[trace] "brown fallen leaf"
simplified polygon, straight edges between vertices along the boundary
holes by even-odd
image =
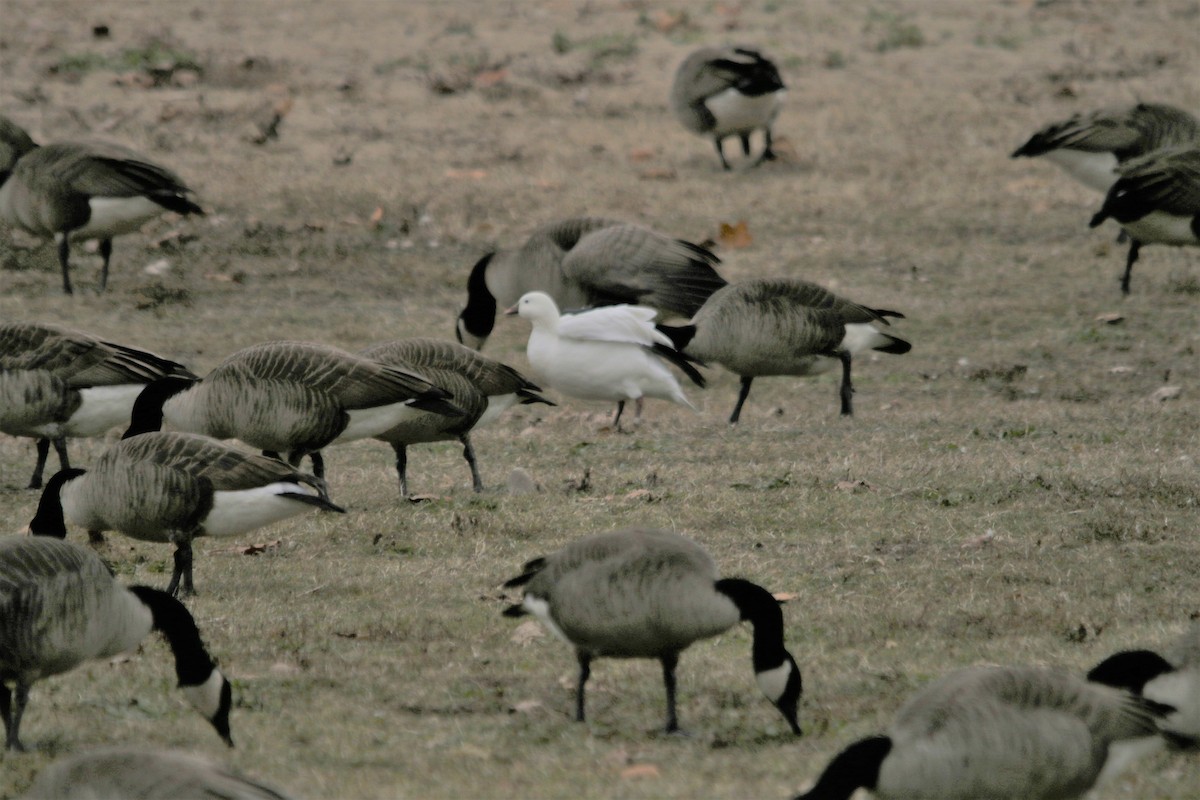
[[[655,498],[649,489],[636,489],[627,493],[624,497],[624,499],[631,500],[636,500],[640,499],[649,502],[654,500]]]
[[[1109,312],[1100,314],[1095,317],[1095,321],[1110,325],[1117,325],[1124,321],[1124,316],[1117,312]]]
[[[668,167],[649,167],[638,170],[637,174],[640,180],[676,180],[677,174],[673,168]]]
[[[771,594],[777,602],[784,603],[796,599],[800,595],[796,593],[782,592],[778,592]]]
[[[458,169],[452,168],[446,170],[444,174],[446,178],[455,179],[481,180],[487,177],[487,171],[482,169]]]
[[[624,779],[656,778],[660,776],[660,770],[655,764],[642,763],[640,764],[633,764],[621,770],[620,777]]]
[[[631,150],[628,157],[630,161],[637,162],[648,161],[656,156],[656,152],[654,148],[646,147],[639,147]]]
[[[879,491],[863,479],[856,479],[854,480],[847,480],[838,482],[835,487],[837,490],[842,491],[856,492],[864,490],[869,491]]]
[[[473,78],[474,87],[478,89],[483,89],[495,86],[503,82],[507,77],[507,70],[503,68],[486,70],[476,73]]]
[[[753,239],[748,229],[748,223],[743,219],[734,224],[721,223],[718,237],[718,241],[721,245],[732,249],[748,247],[752,243]]]
[[[545,636],[545,631],[541,625],[535,620],[528,620],[518,626],[510,637],[510,641],[521,646],[534,640]]]
[[[279,548],[283,542],[280,538],[270,542],[250,544],[245,546],[232,548],[231,551],[242,555],[255,555]]]
[[[669,33],[677,28],[687,22],[688,18],[686,11],[669,11],[665,9],[658,9],[651,16],[651,23],[657,31],[664,34]]]
[[[384,214],[384,210],[382,206],[378,206],[372,213],[369,218],[370,228],[377,228],[383,219]]]

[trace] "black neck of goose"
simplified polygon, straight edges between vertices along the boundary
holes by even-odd
[[[1089,681],[1123,689],[1141,695],[1146,684],[1160,675],[1174,671],[1175,667],[1159,654],[1148,650],[1123,651],[1109,657],[1088,672],[1087,677]]]
[[[163,406],[167,400],[193,386],[197,380],[175,376],[168,376],[148,383],[135,400],[132,408],[130,425],[121,438],[126,439],[143,433],[161,431],[163,418]]]
[[[85,470],[78,468],[67,468],[59,471],[48,480],[44,488],[34,517],[29,524],[31,535],[48,536],[64,539],[67,533],[61,498],[62,487],[69,481],[85,474]]]
[[[154,629],[160,631],[169,644],[175,658],[175,667],[180,687],[203,685],[210,677],[216,665],[208,653],[192,616],[184,605],[166,592],[144,586],[132,586],[128,588],[151,610]]]
[[[495,253],[489,253],[480,259],[473,268],[468,279],[468,303],[458,318],[462,329],[458,331],[460,342],[466,344],[463,340],[463,331],[478,339],[486,339],[493,330],[497,311],[497,304],[486,284],[486,274],[487,268]]]
[[[831,761],[814,786],[807,793],[798,796],[794,800],[848,800],[858,788],[876,789],[882,762],[892,748],[891,739],[885,736],[875,736],[860,741],[849,746]]]
[[[719,579],[715,585],[716,590],[728,596],[738,608],[742,619],[751,623],[754,629],[752,658],[755,671],[760,672],[781,666],[789,657],[784,645],[784,632],[783,615],[778,602],[770,592],[754,583],[738,578]]]

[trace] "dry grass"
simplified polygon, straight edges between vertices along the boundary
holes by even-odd
[[[387,337],[452,332],[469,264],[490,247],[515,244],[536,224],[568,214],[605,213],[700,241],[725,222],[748,221],[753,245],[721,252],[726,276],[803,275],[862,301],[904,311],[911,355],[863,360],[857,369],[857,416],[839,419],[833,378],[759,380],[738,430],[725,426],[737,381],[715,369],[697,415],[654,403],[634,436],[603,431],[599,408],[519,409],[475,439],[486,483],[499,488],[511,467],[527,468],[545,489],[538,496],[472,495],[457,445],[421,446],[410,453],[412,488],[442,498],[419,506],[398,503],[388,447],[364,442],[326,453],[334,496],[350,514],[301,518],[246,540],[282,544],[253,558],[218,540],[197,546],[197,621],[236,683],[235,750],[228,753],[174,692],[166,648],[155,642],[125,663],[96,663],[36,686],[23,733],[34,754],[1,757],[0,797],[14,796],[55,756],[121,740],[202,749],[310,797],[789,797],[846,743],[881,728],[905,696],[936,674],[979,661],[1055,663],[1083,669],[1118,648],[1163,643],[1199,612],[1195,459],[1200,451],[1194,254],[1148,248],[1123,302],[1116,286],[1124,255],[1111,230],[1085,229],[1100,199],[1043,163],[1011,162],[1006,155],[1040,124],[1078,109],[1148,98],[1200,110],[1194,3],[1059,2],[758,2],[688,5],[685,25],[659,32],[674,7],[639,2],[174,4],[8,0],[0,50],[0,107],[42,140],[99,136],[124,142],[175,166],[200,192],[212,215],[177,227],[192,238],[173,250],[152,246],[171,222],[117,241],[109,293],[61,297],[51,248],[0,253],[0,318],[58,321],[158,350],[205,371],[233,349],[270,338],[306,338],[357,348]],[[588,727],[569,722],[574,658],[549,636],[516,644],[498,585],[527,559],[584,533],[633,523],[672,527],[702,540],[727,571],[800,596],[785,607],[791,646],[805,673],[804,738],[794,740],[751,680],[748,630],[695,646],[681,661],[681,716],[692,738],[659,737],[663,694],[656,664],[603,661],[595,667]],[[679,129],[664,106],[670,72],[693,45],[728,40],[758,43],[781,64],[791,92],[777,128],[787,160],[750,172],[719,173],[709,144]],[[1200,783],[1197,759],[1158,757],[1098,796],[1188,799]],[[0,440],[0,530],[17,531],[31,516],[37,497],[22,490],[34,457],[29,441]],[[111,61],[131,50],[203,66],[197,83],[147,89],[115,82]],[[107,553],[127,581],[166,583],[170,551],[112,536]],[[273,141],[250,144],[255,112],[274,97],[283,83],[296,100]],[[487,351],[520,367],[526,325],[504,320]],[[80,255],[77,287],[94,285],[92,262]],[[1165,382],[1183,388],[1177,400],[1149,399]],[[655,764],[658,775],[622,777],[630,764]],[[82,442],[74,450],[86,465],[104,443]],[[141,271],[160,257],[173,265],[162,278]],[[1124,322],[1106,326],[1096,315],[1120,309]],[[111,40],[91,39],[95,23],[109,24]]]

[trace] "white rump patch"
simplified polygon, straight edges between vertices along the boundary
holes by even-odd
[[[707,98],[705,105],[717,121],[712,134],[722,136],[765,127],[778,113],[784,92],[780,91],[754,97],[745,95],[733,87]]]
[[[94,197],[89,200],[91,216],[87,224],[71,233],[72,238],[106,238],[134,231],[147,221],[166,211],[163,207],[143,196],[121,198],[117,197]]]
[[[1141,219],[1122,226],[1135,238],[1143,242],[1173,245],[1186,245],[1195,244],[1199,241],[1192,227],[1192,215],[1182,216],[1159,211],[1153,211]]]
[[[1044,154],[1044,158],[1060,167],[1075,179],[1101,192],[1106,192],[1117,179],[1116,169],[1118,162],[1116,156],[1109,152],[1090,152],[1067,148],[1060,148]]]
[[[551,617],[549,602],[528,593],[524,595],[522,606],[556,636],[563,641],[571,644],[569,639]]]
[[[227,536],[240,534],[296,515],[314,507],[310,504],[280,495],[287,493],[317,496],[316,490],[310,486],[287,482],[277,482],[265,486],[247,490],[215,492],[213,508],[204,520],[203,527],[206,536]]]
[[[63,428],[65,434],[69,436],[87,437],[99,435],[118,425],[128,426],[134,401],[144,388],[144,384],[122,384],[124,385],[93,387],[80,390],[82,401],[80,407],[71,417]]]
[[[891,339],[882,333],[870,323],[847,323],[845,327],[845,335],[840,345],[854,355],[890,343]],[[836,365],[837,360],[831,359]]]
[[[777,702],[786,689],[792,670],[792,664],[786,660],[778,667],[756,673],[756,679],[759,686],[764,695],[773,702]]]
[[[518,398],[516,392],[504,395],[495,395],[487,397],[487,405],[486,410],[474,426],[476,428],[489,424],[499,417],[506,410],[517,404]]]

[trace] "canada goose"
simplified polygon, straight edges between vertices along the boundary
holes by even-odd
[[[134,400],[145,384],[165,376],[196,378],[181,365],[148,352],[102,340],[90,334],[43,323],[0,324],[0,431],[11,435],[37,438],[37,461],[28,488],[40,489],[51,442],[54,446],[62,469],[70,467],[65,438],[97,436],[129,419]]]
[[[720,259],[707,248],[667,236],[638,225],[597,218],[567,218],[536,229],[521,248],[491,252],[476,263],[467,282],[468,300],[456,323],[459,342],[480,350],[492,331],[498,308],[508,308],[528,291],[546,291],[562,308],[579,308],[627,303],[645,305],[686,318],[694,314],[711,293],[726,283],[713,269]]]
[[[451,394],[451,401],[465,413],[459,418],[424,412],[375,437],[392,445],[395,453],[401,497],[407,497],[407,445],[428,442],[458,440],[463,444],[463,454],[470,468],[474,491],[481,492],[483,487],[470,437],[470,431],[489,423],[513,405],[538,403],[555,404],[538,394],[541,389],[516,370],[458,343],[430,338],[409,338],[375,345],[361,352],[364,357],[387,365],[418,372]]]
[[[774,159],[771,127],[781,108],[785,87],[776,65],[755,50],[737,47],[705,47],[690,53],[677,70],[669,97],[672,110],[684,127],[693,133],[712,136],[723,169],[731,169],[722,147],[723,139],[738,135],[745,157],[750,155],[750,137],[754,130],[763,129],[765,138],[764,150],[754,164]]]
[[[852,415],[851,359],[857,354],[870,349],[892,354],[908,353],[911,343],[875,328],[874,323],[889,324],[885,317],[904,318],[899,312],[865,307],[842,298],[817,285],[797,279],[752,279],[727,286],[713,294],[687,326],[659,326],[685,354],[707,363],[716,361],[741,377],[741,389],[729,422],[737,423],[754,377],[774,375],[811,375],[828,371],[841,362],[843,374],[840,390],[841,414]]]
[[[37,237],[56,240],[65,294],[73,293],[69,272],[69,240],[99,239],[103,264],[99,286],[100,292],[106,289],[113,237],[137,230],[142,224],[168,210],[184,215],[205,213],[188,196],[192,192],[174,173],[127,148],[104,142],[68,142],[37,146],[22,128],[0,115],[0,219]]]
[[[656,313],[653,309],[627,305],[607,306],[573,314],[561,315],[553,299],[544,292],[529,292],[505,313],[519,315],[533,323],[526,354],[531,367],[545,383],[563,393],[586,400],[616,401],[618,405],[614,425],[618,427],[626,401],[648,397],[668,400],[696,410],[683,393],[677,380],[663,362],[669,361],[679,367],[697,386],[704,387],[704,379],[666,335],[656,329],[653,322]]]
[[[853,743],[831,761],[813,788],[796,800],[848,800],[858,787],[868,788],[876,797],[909,800],[977,800],[982,799],[1063,800],[1081,797],[1093,786],[1116,775],[1135,758],[1163,745],[1155,727],[1158,711],[1128,691],[1090,682],[1064,670],[1009,666],[983,666],[960,669],[927,685],[904,704],[886,733]]]
[[[198,382],[166,377],[149,385],[135,403],[127,435],[160,429],[164,419],[175,429],[208,435],[218,439],[237,438],[273,457],[283,453],[294,467],[306,453],[312,457],[314,475],[324,478],[323,460],[319,451],[326,446],[380,435],[406,419],[417,417],[424,411],[459,417],[462,411],[447,401],[449,394],[414,372],[391,367],[334,347],[306,342],[277,341],[258,344],[233,353]]]
[[[1089,680],[1113,685],[1126,686],[1151,701],[1172,709],[1161,722],[1160,727],[1173,744],[1192,748],[1200,746],[1200,622],[1196,622],[1178,639],[1160,653],[1148,650],[1135,650],[1118,653],[1106,659],[1088,673]]]
[[[0,536],[0,706],[10,750],[23,750],[18,733],[32,683],[42,678],[68,671],[85,661],[109,657],[135,648],[153,629],[161,632],[173,651],[179,685],[192,705],[209,721],[228,745],[232,746],[229,724],[232,688],[206,650],[192,616],[182,604],[164,592],[144,586],[127,587],[117,582],[100,558],[88,548],[50,537]]]
[[[1118,177],[1118,165],[1166,146],[1200,142],[1200,121],[1187,112],[1166,104],[1138,103],[1132,106],[1077,113],[1065,120],[1049,124],[1039,130],[1024,144],[1011,154],[1013,158],[1044,156],[1079,181],[1102,192],[1107,192]]]
[[[330,499],[323,480],[298,471],[278,459],[247,453],[208,437],[178,432],[152,432],[126,438],[105,451],[90,470],[69,469],[58,472],[48,480],[29,530],[36,535],[66,537],[66,518],[89,531],[116,530],[139,540],[175,543],[174,570],[166,591],[173,595],[182,587],[183,594],[193,594],[191,541],[198,536],[233,536],[285,519],[313,508],[342,512]]]
[[[1182,146],[1157,150],[1118,167],[1119,178],[1108,191],[1101,209],[1094,215],[1089,224],[1093,229],[1111,217],[1129,234],[1130,242],[1125,271],[1121,279],[1122,293],[1129,294],[1131,271],[1143,244],[1162,244],[1179,246],[1200,244],[1200,146]]]
[[[575,648],[579,669],[576,698],[576,721],[584,722],[584,691],[594,657],[657,658],[662,664],[667,702],[666,732],[679,731],[676,709],[675,672],[679,654],[694,642],[720,634],[745,619],[754,626],[752,658],[759,688],[784,716],[794,734],[802,733],[796,717],[802,686],[800,669],[784,645],[783,615],[775,598],[766,589],[740,578],[720,578],[711,557],[695,541],[670,531],[632,528],[584,537],[549,555],[527,562],[521,575],[506,582],[505,587],[525,586],[522,603],[508,607],[503,614],[512,618],[532,613],[552,632]]]
[[[41,771],[22,800],[288,800],[288,796],[278,790],[198,755],[183,752],[124,746],[103,748],[58,759]]]

